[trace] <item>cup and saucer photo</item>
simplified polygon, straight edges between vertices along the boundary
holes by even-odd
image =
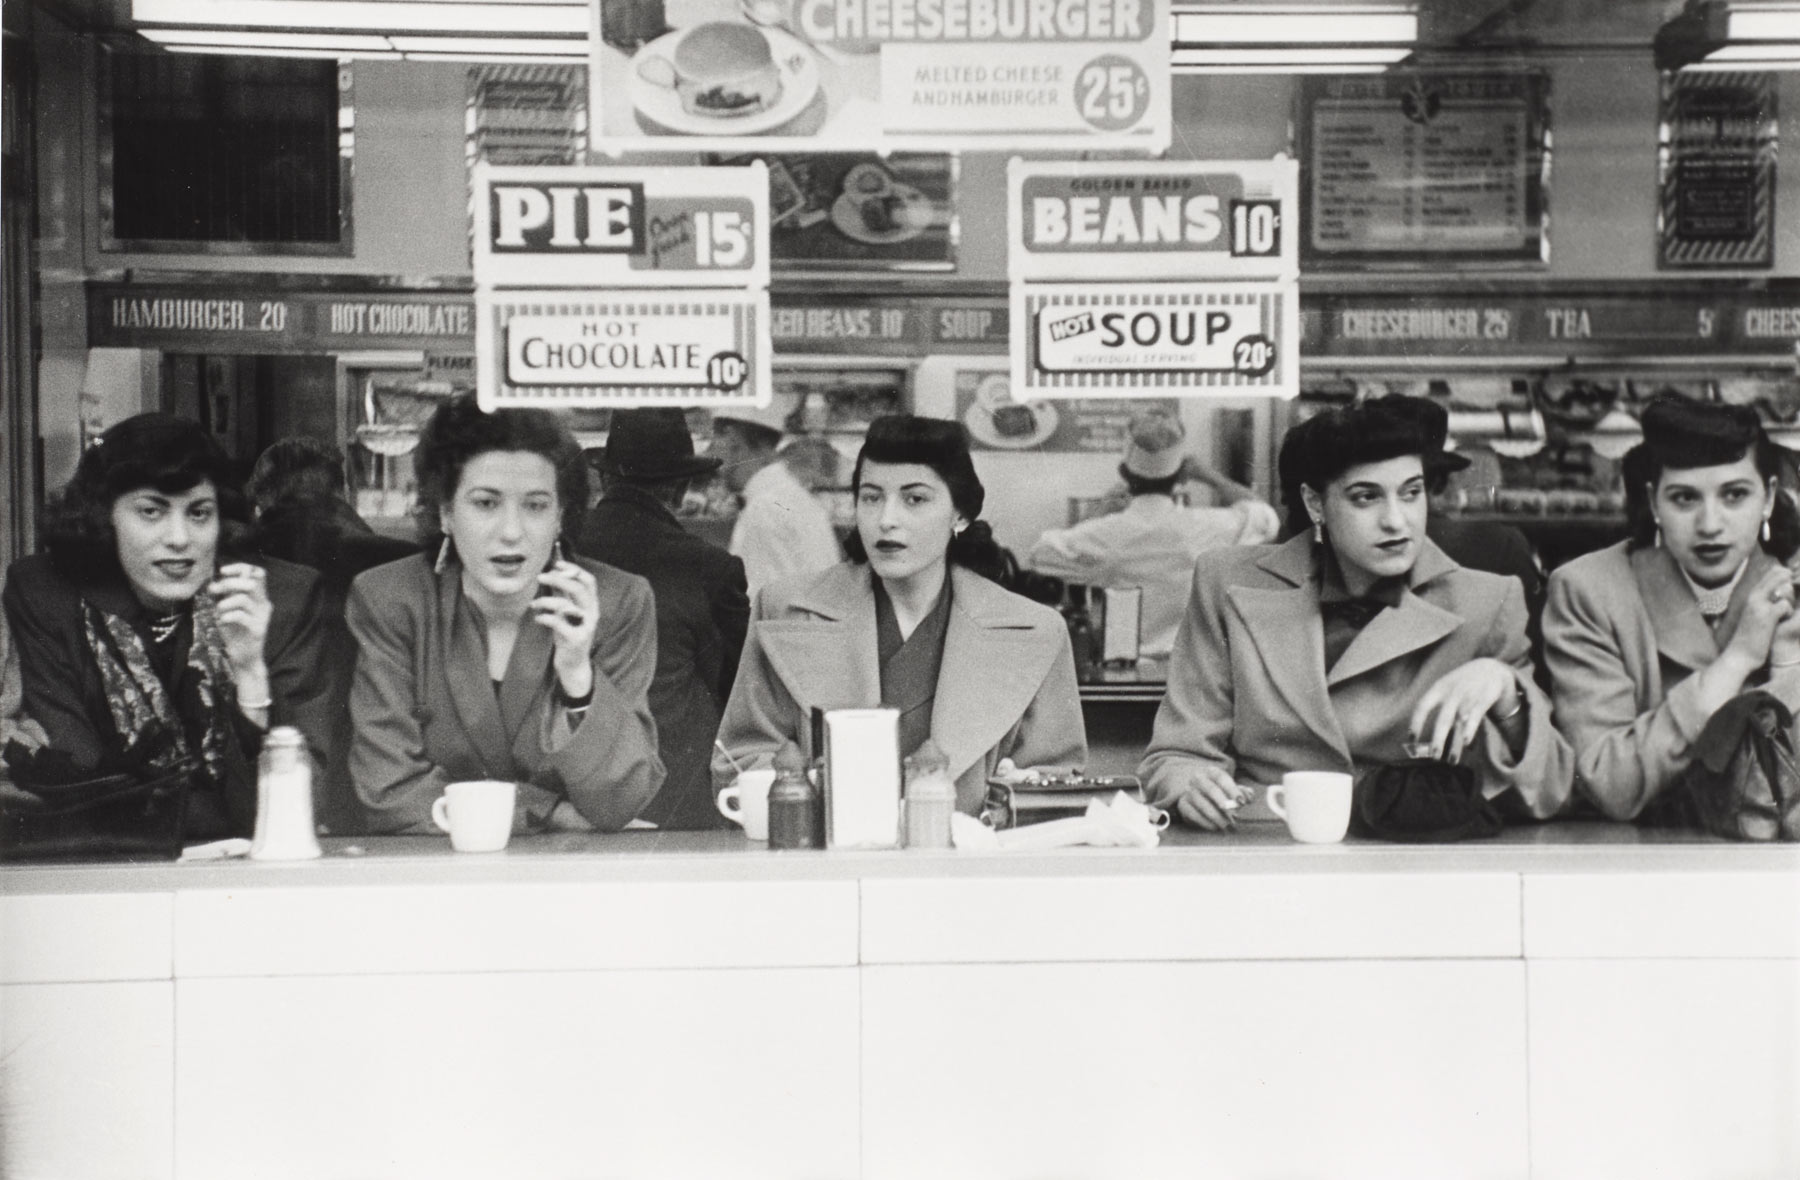
[[[845,173],[841,192],[828,210],[832,223],[841,233],[855,241],[876,245],[892,244],[914,238],[931,226],[937,215],[932,201],[917,188],[895,179],[877,162],[857,164]]]
[[[631,59],[627,75],[628,96],[640,125],[649,133],[701,136],[747,136],[773,133],[800,118],[822,97],[819,59],[810,47],[787,30],[734,21],[707,21],[666,34],[644,45]]]
[[[1003,449],[1024,449],[1040,445],[1054,433],[1060,419],[1054,403],[1042,400],[1016,404],[1012,401],[1009,375],[995,372],[984,377],[976,387],[974,398],[964,416],[964,422],[975,440],[985,446]]]

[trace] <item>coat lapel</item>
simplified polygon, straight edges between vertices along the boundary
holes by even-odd
[[[526,723],[542,700],[551,690],[554,677],[551,667],[555,639],[549,629],[535,622],[528,614],[520,624],[498,700],[499,714],[505,733],[511,736],[514,745],[524,740],[528,752],[535,746],[536,734]]]
[[[867,570],[859,566],[837,567],[815,582],[789,604],[790,617],[760,620],[754,625],[772,669],[802,710],[876,706],[880,699],[874,600]]]
[[[1776,564],[1774,559],[1759,548],[1753,552],[1746,570],[1735,588],[1727,612],[1716,633],[1707,624],[1697,608],[1697,602],[1672,555],[1662,547],[1642,547],[1630,553],[1630,563],[1660,654],[1679,665],[1696,671],[1711,665],[1733,634],[1750,588]]]
[[[1029,707],[1060,648],[1061,633],[1047,634],[1039,615],[1020,609],[1021,601],[979,575],[953,565],[951,613],[932,716],[932,737],[948,758],[950,777],[957,778],[998,744]]]
[[[486,649],[479,614],[460,594],[460,567],[455,565],[438,577],[439,618],[445,621],[440,668],[450,699],[470,740],[469,744],[490,778],[513,779],[509,746],[500,708],[487,673]]]
[[[1269,589],[1232,585],[1227,592],[1234,608],[1243,620],[1261,659],[1263,675],[1287,704],[1292,714],[1328,746],[1348,757],[1348,745],[1328,695],[1323,657],[1322,626],[1316,593],[1305,584],[1289,588]]]

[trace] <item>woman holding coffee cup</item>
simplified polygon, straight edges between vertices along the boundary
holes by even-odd
[[[1577,756],[1576,790],[1612,819],[1659,818],[1666,792],[1692,761],[1694,743],[1712,713],[1747,688],[1764,687],[1792,707],[1800,705],[1800,625],[1792,573],[1782,564],[1800,548],[1800,518],[1777,483],[1781,456],[1752,407],[1697,402],[1671,393],[1652,400],[1640,414],[1644,440],[1624,458],[1629,539],[1559,567],[1550,580],[1543,629],[1557,717]]]
[[[1282,545],[1222,549],[1202,555],[1172,657],[1167,691],[1141,771],[1150,800],[1202,829],[1230,830],[1252,784],[1272,784],[1297,771],[1360,772],[1420,754],[1470,763],[1485,796],[1512,795],[1519,807],[1540,818],[1554,814],[1568,798],[1571,752],[1551,724],[1550,703],[1532,679],[1523,588],[1515,578],[1464,569],[1425,537],[1430,476],[1467,464],[1444,449],[1448,416],[1429,399],[1390,396],[1319,414],[1288,431],[1278,461],[1294,537]]]
[[[986,523],[978,519],[985,497],[961,423],[895,414],[874,420],[855,463],[856,528],[847,545],[851,560],[823,572],[776,582],[758,593],[739,671],[721,726],[714,778],[724,781],[744,767],[765,766],[785,741],[812,749],[811,710],[887,706],[899,709],[900,753],[907,756],[931,738],[948,757],[961,811],[974,815],[984,804],[988,778],[1003,757],[1020,766],[1083,767],[1088,750],[1066,625],[1057,613],[997,586],[1000,555]]]
[[[356,727],[350,758],[353,783],[376,831],[435,832],[432,806],[452,781],[495,780],[517,783],[513,830],[618,830],[631,820],[659,786],[664,774],[646,694],[656,665],[653,594],[643,579],[597,562],[565,555],[560,537],[577,526],[587,501],[587,469],[579,446],[561,422],[547,411],[511,409],[486,414],[470,394],[441,406],[425,427],[414,459],[428,551],[366,572],[353,583],[346,617],[360,649],[350,698]]]

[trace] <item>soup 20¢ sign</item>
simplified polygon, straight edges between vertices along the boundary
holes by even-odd
[[[1014,397],[1293,396],[1298,393],[1297,171],[1292,161],[1108,164],[1012,161],[1009,168],[1010,274],[1012,281],[1012,377]]]

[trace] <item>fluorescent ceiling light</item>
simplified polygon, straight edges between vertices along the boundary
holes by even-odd
[[[418,62],[451,62],[529,64],[567,64],[576,59],[570,55],[506,54],[470,52],[464,53],[430,52],[412,51],[404,54],[404,60]]]
[[[1300,64],[1288,63],[1264,65],[1190,65],[1175,61],[1172,72],[1193,75],[1283,75],[1314,74],[1350,74],[1383,73],[1388,65],[1352,64]]]
[[[459,0],[132,0],[132,17],[135,24],[303,29],[325,29],[474,33],[586,34],[590,20],[587,3],[533,3],[487,0],[466,3]]]
[[[1290,5],[1279,8],[1249,8],[1241,4],[1214,4],[1206,5],[1183,5],[1173,10],[1173,37],[1176,42],[1218,45],[1241,45],[1411,43],[1418,38],[1418,15],[1409,7],[1382,6]]]
[[[429,37],[397,35],[381,39],[395,49],[410,54],[418,53],[496,55],[535,54],[556,57],[585,56],[588,48],[586,39]]]
[[[170,44],[164,47],[171,52],[241,56],[268,56],[272,57],[337,59],[347,57],[362,59],[382,59],[397,60],[402,56],[398,53],[365,51],[345,52],[330,50],[236,46]]]
[[[1800,4],[1732,5],[1728,10],[1726,25],[1726,38],[1731,41],[1787,41],[1800,43]]]
[[[1171,61],[1176,65],[1244,66],[1266,69],[1308,65],[1323,67],[1358,65],[1380,67],[1401,61],[1411,53],[1410,47],[1345,46],[1325,48],[1287,49],[1265,48],[1208,48],[1185,45],[1174,48]]]
[[[373,35],[201,29],[147,29],[139,30],[146,39],[161,43],[174,43],[190,49],[197,46],[338,50],[343,51],[387,51],[392,49],[387,38]]]

